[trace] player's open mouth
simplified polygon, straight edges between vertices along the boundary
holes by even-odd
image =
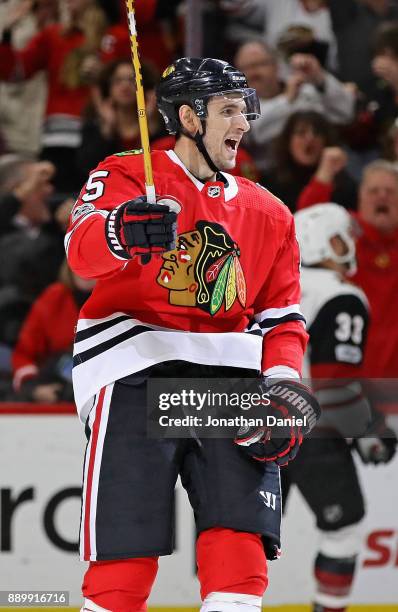
[[[386,205],[381,204],[377,206],[376,207],[375,211],[376,213],[377,214],[389,214],[389,207]]]
[[[237,150],[238,145],[238,141],[234,139],[226,139],[225,142],[225,144],[228,150],[233,151]]]

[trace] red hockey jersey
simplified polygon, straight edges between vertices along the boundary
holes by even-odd
[[[81,311],[75,341],[73,377],[77,404],[83,420],[87,414],[93,397],[101,387],[129,374],[160,362],[178,359],[195,363],[264,370],[267,375],[298,375],[307,338],[300,309],[299,256],[292,217],[287,208],[268,191],[245,179],[222,173],[217,181],[203,183],[192,175],[173,151],[154,151],[152,157],[156,191],[163,196],[170,195],[181,202],[182,209],[178,216],[178,235],[175,249],[153,259],[145,266],[138,260],[117,259],[108,248],[105,233],[105,217],[116,205],[145,193],[143,162],[142,156],[133,152],[117,154],[106,159],[91,173],[71,214],[71,224],[64,240],[70,266],[79,276],[99,279],[93,292]]]

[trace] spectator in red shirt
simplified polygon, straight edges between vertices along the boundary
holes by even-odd
[[[356,244],[358,270],[353,280],[365,291],[370,304],[371,320],[362,371],[363,376],[369,378],[398,378],[398,327],[396,323],[396,315],[398,296],[398,169],[395,163],[379,160],[369,164],[364,171],[359,193],[357,220],[361,231]],[[300,208],[328,201],[327,194],[314,189],[300,200]]]
[[[92,290],[95,281],[82,279],[70,271],[65,261],[61,269],[59,281],[50,285],[39,297],[33,305],[22,327],[17,344],[12,357],[14,388],[20,399],[49,403],[65,400],[72,401],[73,395],[71,382],[72,360],[72,347],[75,327],[80,309]]]

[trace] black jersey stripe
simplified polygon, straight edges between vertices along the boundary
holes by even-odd
[[[110,320],[99,323],[82,330],[78,331],[75,336],[75,343],[88,339],[100,332],[104,331],[117,324],[123,321],[128,320],[132,320],[129,315],[121,315],[121,316],[114,318]]]
[[[276,326],[282,323],[294,321],[302,321],[305,325],[306,321],[304,316],[298,313],[293,313],[277,318],[267,318],[258,324],[260,328],[264,329]]]
[[[131,329],[118,335],[87,350],[73,356],[73,368],[91,359],[121,343],[128,339],[129,339],[142,333],[155,331],[154,330],[143,325],[136,325]]]
[[[263,336],[261,329],[254,329],[252,330],[248,330],[243,333],[245,333],[256,336]]]

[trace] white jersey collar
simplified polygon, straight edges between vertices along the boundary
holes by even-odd
[[[181,167],[185,174],[188,176],[199,191],[202,191],[205,186],[206,185],[199,180],[188,170],[184,164],[173,150],[164,151],[168,156],[172,162]],[[220,172],[225,178],[228,186],[224,186],[224,191],[225,201],[228,201],[232,199],[237,195],[238,191],[238,185],[236,180],[234,176],[230,174],[224,172]]]

